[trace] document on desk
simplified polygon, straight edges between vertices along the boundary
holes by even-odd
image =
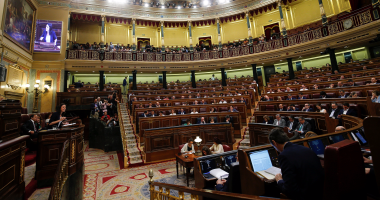
[[[269,180],[275,179],[275,175],[280,173],[281,175],[281,169],[277,167],[272,166],[272,167],[269,168],[265,170],[260,171],[256,172],[258,173],[264,177]]]
[[[228,178],[229,173],[228,173],[225,171],[219,168],[214,169],[210,170],[210,174],[216,178],[219,179],[223,179]]]

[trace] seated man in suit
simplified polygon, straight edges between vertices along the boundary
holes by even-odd
[[[276,119],[274,121],[273,125],[282,126],[280,127],[285,127],[286,123],[284,119],[281,118],[280,114],[276,114]]]
[[[291,143],[285,132],[280,128],[274,128],[269,134],[269,141],[276,150],[280,152],[278,159],[282,173],[275,176],[280,192],[285,194],[289,199],[306,200],[318,200],[323,199],[324,172],[320,160],[314,152],[310,149],[301,145],[298,145]]]
[[[306,99],[306,97],[302,95],[304,94],[301,92],[299,92],[297,96],[297,99]]]
[[[156,116],[154,111],[151,111],[148,115],[149,117],[153,117],[157,116],[157,114]]]
[[[290,89],[290,87],[286,87],[285,93],[286,92],[292,92],[294,90]]]
[[[350,79],[350,81],[349,79],[347,83],[349,84],[346,86],[351,87],[356,86],[358,85],[354,83],[353,80]]]
[[[238,102],[234,99],[236,98],[232,98],[230,102],[231,103],[236,103]]]
[[[379,84],[379,82],[378,84],[376,78],[371,78],[371,82],[366,84],[369,85],[374,85]]]
[[[156,106],[152,105],[152,102],[149,102],[148,108],[152,108]]]
[[[273,121],[266,115],[264,115],[263,118],[264,121],[262,122],[265,124],[273,124]]]
[[[261,98],[261,101],[271,101],[271,100],[268,95],[263,95],[265,96]]]
[[[322,91],[320,93],[320,98],[324,99],[329,98],[331,97],[327,95],[326,92]]]
[[[285,107],[284,109],[283,104],[279,104],[279,108],[278,111],[285,111]]]
[[[377,91],[373,91],[372,94],[371,101],[375,103],[380,103],[380,92],[376,90]]]
[[[186,113],[182,107],[178,113],[179,114],[183,115],[186,114]]]
[[[148,117],[148,111],[144,111],[144,113],[139,116],[141,117]]]
[[[231,105],[228,111],[229,112],[238,112],[238,110],[237,110],[232,106]]]
[[[293,132],[294,132],[294,136],[290,139],[292,140],[302,138],[304,138],[306,133],[310,131],[311,131],[311,125],[307,122],[303,116],[302,116],[300,117],[299,118],[299,123],[297,127]]]
[[[338,114],[338,118],[342,118],[341,117],[342,114],[347,115],[348,115],[352,116],[357,117],[357,115],[356,110],[349,107],[349,103],[345,102],[344,104],[343,102],[343,108],[344,109],[340,110],[339,116]]]
[[[289,106],[288,105],[287,111],[299,111],[299,109],[294,106],[296,105],[292,104]]]
[[[329,111],[329,117],[334,119],[338,118],[339,113],[341,112],[336,103],[334,101],[331,105],[331,109]]]
[[[287,117],[289,118],[288,123],[287,121],[286,127],[288,127],[288,131],[291,132],[295,130],[298,125],[298,122],[294,120],[294,117],[292,116]]]
[[[205,117],[201,117],[200,122],[199,120],[198,124],[206,124],[206,122],[204,118]]]
[[[22,126],[21,128],[24,135],[30,135],[30,137],[31,139],[38,138],[38,126],[37,128],[36,124],[38,120],[38,115],[36,114],[34,114],[30,116],[30,120],[26,121]]]
[[[206,103],[204,99],[201,99],[203,100],[199,103],[202,105],[206,105],[207,103],[207,101]]]
[[[348,95],[347,93],[346,95],[344,90],[339,90],[339,94],[338,98],[347,98],[348,96]]]
[[[160,107],[160,103],[158,102],[156,102],[155,107]]]
[[[285,100],[295,100],[295,98],[293,98],[291,94],[288,94],[288,98]]]
[[[304,107],[303,107],[301,111],[306,112],[314,112],[313,108],[310,107],[310,104],[306,103]]]

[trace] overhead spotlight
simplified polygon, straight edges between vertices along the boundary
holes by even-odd
[[[372,39],[374,40],[369,41],[369,43],[375,43],[380,41],[380,34],[377,34],[376,38]]]
[[[204,0],[203,3],[204,6],[209,6],[210,4],[209,0]]]
[[[147,3],[143,6],[148,7],[149,7],[149,4]]]

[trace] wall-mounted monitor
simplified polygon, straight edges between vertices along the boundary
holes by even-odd
[[[35,41],[34,46],[34,52],[55,53],[60,53],[61,48],[62,22],[63,21],[41,20],[37,20],[36,23]]]

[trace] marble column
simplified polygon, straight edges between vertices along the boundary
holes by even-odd
[[[67,40],[66,49],[69,49],[70,35],[70,20],[71,12],[69,12],[68,16],[68,20],[67,35]]]
[[[164,21],[162,21],[160,22],[161,28],[161,44],[162,46],[161,49],[162,47],[161,52],[164,53],[165,53],[165,49],[164,36]]]
[[[246,12],[245,15],[246,15],[246,19],[247,23],[248,31],[249,44],[252,44],[253,40],[252,38],[251,27],[249,19],[249,12]]]
[[[192,88],[196,88],[196,83],[195,74],[195,70],[192,70],[191,72],[191,76]]]
[[[322,18],[322,25],[325,26],[326,26],[328,22],[327,19],[326,15],[322,1],[323,0],[318,0],[319,2],[320,14]]]
[[[289,79],[291,80],[295,78],[294,70],[293,67],[292,58],[287,58],[288,67],[289,75]]]
[[[280,31],[281,31],[284,38],[288,37],[287,36],[286,26],[285,23],[282,10],[281,1],[282,0],[278,1],[278,6],[280,15],[281,23],[280,27],[281,27]]]
[[[192,36],[192,32],[191,28],[192,22],[190,21],[188,21],[189,38],[190,52],[193,52],[193,47]]]
[[[132,51],[135,52],[136,52],[136,41],[135,30],[135,26],[136,20],[134,17],[132,20]]]
[[[102,22],[101,23],[102,27],[101,28],[101,38],[100,47],[103,51],[104,50],[105,34],[105,17],[103,14],[101,17]]]
[[[137,78],[136,80],[137,76],[136,78],[137,72],[137,70],[133,70],[135,71],[132,71],[133,77],[133,83],[132,90],[137,90]]]
[[[163,88],[166,89],[167,89],[167,84],[166,75],[166,71],[162,71],[163,77]]]
[[[220,22],[219,18],[216,18],[217,23],[217,27],[218,37],[219,50],[222,50],[222,43],[220,29]]]
[[[227,86],[226,81],[226,79],[225,68],[221,68],[222,83],[222,86]]]

